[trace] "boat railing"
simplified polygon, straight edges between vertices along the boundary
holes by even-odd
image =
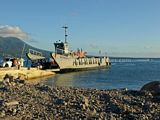
[[[31,49],[29,49],[29,53],[35,55],[39,56],[43,56],[41,52]]]

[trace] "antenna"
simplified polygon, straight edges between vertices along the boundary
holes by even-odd
[[[65,29],[65,43],[67,43],[67,35],[68,37],[67,32],[67,28],[69,27],[66,26],[61,27]]]

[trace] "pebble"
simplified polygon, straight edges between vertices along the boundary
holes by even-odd
[[[6,106],[18,105],[20,103],[17,101],[12,101],[4,103],[6,104]]]

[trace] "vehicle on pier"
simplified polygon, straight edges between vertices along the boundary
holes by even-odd
[[[0,67],[12,67],[13,62],[13,58],[4,58],[4,59],[0,61]]]

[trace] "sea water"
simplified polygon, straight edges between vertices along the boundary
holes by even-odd
[[[57,74],[50,78],[45,81],[44,83],[50,86],[54,86],[73,87],[85,88],[102,89],[117,89],[126,88],[134,90],[138,90],[145,84],[151,81],[159,81],[160,79],[160,61],[153,61],[155,62],[147,61],[149,62],[143,61],[145,62],[122,62],[112,63],[111,67],[110,67],[107,69],[100,69],[87,71],[75,72],[68,73],[62,74]]]

